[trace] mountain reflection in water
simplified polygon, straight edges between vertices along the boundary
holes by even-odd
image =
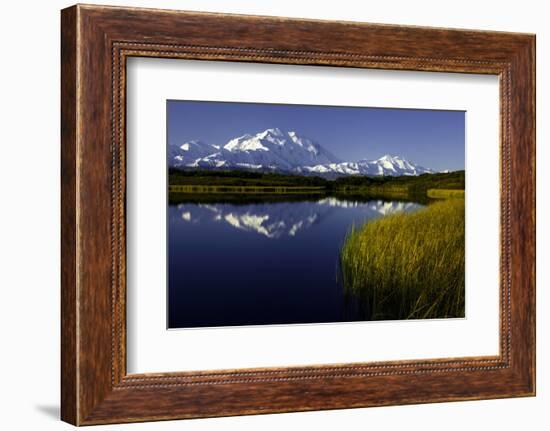
[[[168,328],[184,328],[276,324],[321,323],[369,320],[361,305],[345,294],[339,274],[339,252],[346,235],[353,226],[360,226],[367,221],[399,212],[417,210],[424,205],[412,202],[390,201],[377,199],[364,201],[331,197],[309,197],[305,200],[271,201],[264,199],[241,201],[232,198],[219,202],[196,200],[168,205]]]
[[[287,202],[237,205],[233,204],[177,204],[177,210],[182,221],[197,224],[204,222],[211,221],[226,223],[237,229],[250,232],[255,232],[268,238],[277,239],[283,236],[294,236],[311,227],[337,209],[353,209],[363,214],[366,220],[399,212],[410,212],[423,206],[413,202],[406,202],[375,200],[364,202],[342,200],[332,197],[320,199],[316,202]]]

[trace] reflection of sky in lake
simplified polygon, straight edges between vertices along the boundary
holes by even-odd
[[[342,287],[338,281],[338,259],[339,251],[346,234],[353,225],[359,226],[366,221],[401,211],[414,211],[422,206],[417,203],[375,200],[365,202],[349,201],[328,197],[313,201],[235,204],[225,203],[185,203],[169,206],[168,216],[169,236],[169,328],[190,327],[330,322],[363,320],[352,308],[346,305]]]

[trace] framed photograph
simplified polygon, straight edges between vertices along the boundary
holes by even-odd
[[[62,420],[83,425],[528,396],[535,395],[535,35],[523,34],[81,5],[62,10],[62,154]]]

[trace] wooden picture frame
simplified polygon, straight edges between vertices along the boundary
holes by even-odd
[[[75,425],[82,425],[406,404],[535,395],[535,35],[525,34],[415,27],[111,7],[78,5],[62,10],[61,43],[62,232],[61,419]],[[128,375],[126,371],[125,263],[125,64],[130,56],[334,66],[361,68],[491,74],[500,76],[501,168],[500,355],[492,357],[470,357],[298,367]]]

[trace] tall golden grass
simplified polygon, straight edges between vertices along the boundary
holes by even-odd
[[[439,199],[460,198],[465,198],[465,190],[447,189],[427,189],[427,197],[434,199]]]
[[[465,240],[464,199],[450,199],[435,203],[413,213],[400,213],[369,222],[358,229],[353,228],[346,238],[340,254],[341,271],[346,292],[358,298],[372,320],[413,319],[465,317]]]

